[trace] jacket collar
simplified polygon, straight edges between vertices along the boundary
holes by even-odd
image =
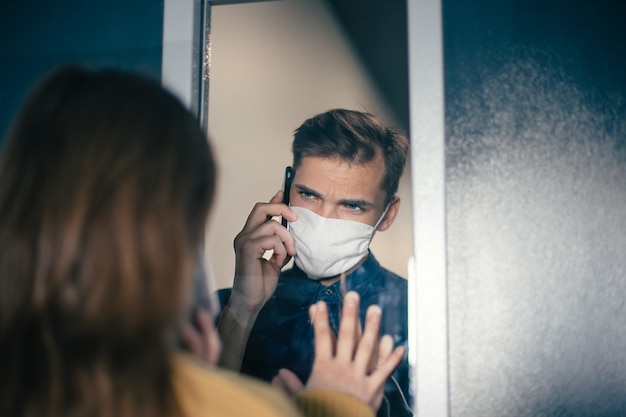
[[[356,290],[362,298],[366,296],[371,292],[379,292],[385,284],[382,279],[382,268],[371,252],[368,252],[366,259],[358,268],[344,278],[327,287],[315,280],[308,279],[303,271],[294,264],[293,268],[286,271],[281,275],[277,288],[276,293],[283,297],[296,301],[301,308],[306,308],[317,301],[317,295],[320,287],[328,288],[334,291],[338,294],[344,294],[349,290]]]

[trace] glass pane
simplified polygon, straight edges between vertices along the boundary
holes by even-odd
[[[292,0],[211,6],[211,31],[208,115],[208,131],[220,162],[219,192],[208,229],[207,250],[218,287],[225,288],[232,286],[235,266],[233,239],[242,228],[255,203],[268,201],[282,186],[285,167],[292,164],[291,147],[294,131],[305,119],[334,108],[344,108],[369,112],[378,116],[387,124],[406,131],[362,61],[335,15],[324,0]],[[380,264],[402,277],[407,278],[409,258],[412,252],[410,183],[407,172],[401,177],[399,193],[402,202],[399,213],[390,229],[375,234],[371,248]],[[406,312],[390,309],[383,312],[386,323],[397,327],[406,322]],[[389,300],[377,294],[376,302],[391,304]],[[400,381],[406,388],[408,376],[405,372],[405,381]],[[280,358],[281,352],[277,351],[272,354]],[[391,290],[385,293],[390,298]]]
[[[443,1],[446,93],[450,392],[451,416],[610,416],[626,414],[626,301],[626,64],[624,48],[626,8],[616,3],[575,1],[535,2],[447,0]]]

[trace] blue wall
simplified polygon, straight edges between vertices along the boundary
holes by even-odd
[[[161,67],[163,9],[163,0],[109,0],[105,1],[87,0],[69,0],[53,1],[36,0],[32,1],[0,1],[0,138],[4,137],[12,119],[31,86],[40,76],[57,66],[64,64],[81,64],[100,67],[107,66],[135,70],[160,79]]]

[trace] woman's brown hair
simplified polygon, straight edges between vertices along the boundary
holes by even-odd
[[[167,416],[177,411],[169,380],[170,374],[168,333],[180,317],[214,192],[216,168],[207,139],[190,113],[155,81],[122,71],[65,68],[44,79],[30,95],[3,144],[0,159],[0,409],[1,416]]]

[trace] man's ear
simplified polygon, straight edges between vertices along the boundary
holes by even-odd
[[[396,217],[400,207],[400,197],[395,194],[384,217],[381,221],[377,228],[377,231],[384,231],[388,229],[393,223]]]

